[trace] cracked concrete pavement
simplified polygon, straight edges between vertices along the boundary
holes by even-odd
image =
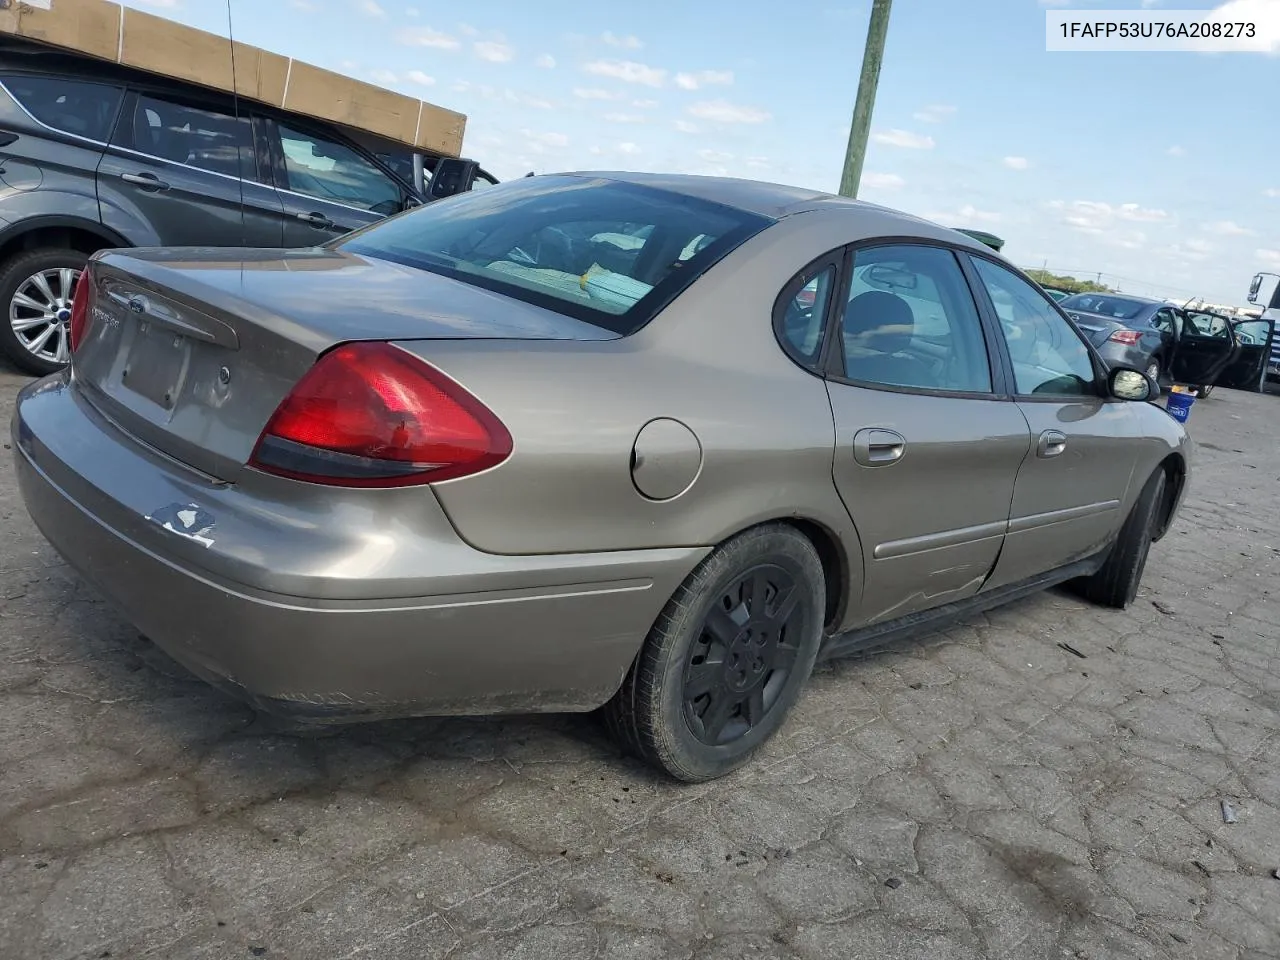
[[[0,958],[559,958],[809,959],[1170,958],[1253,960],[1280,954],[1280,756],[1280,619],[1271,593],[1280,564],[1280,398],[1221,391],[1194,407],[1191,429],[1200,440],[1196,480],[1176,530],[1154,549],[1139,602],[1127,613],[1096,609],[1057,591],[961,623],[926,640],[821,668],[780,737],[743,772],[697,788],[668,783],[615,753],[590,717],[422,720],[307,733],[267,722],[191,677],[134,633],[62,564],[31,524],[17,494],[7,449],[0,474]],[[21,376],[0,371],[0,415],[7,424]],[[1238,822],[1224,824],[1220,800],[1231,802]]]

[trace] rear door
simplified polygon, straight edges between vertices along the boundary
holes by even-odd
[[[1136,462],[1131,406],[1105,398],[1105,373],[1078,331],[1036,287],[1004,265],[974,253],[967,258],[984,299],[984,308],[998,320],[1003,357],[1019,410],[1030,430],[1030,446],[1017,473],[1004,548],[987,587],[994,588],[1028,578],[1095,554],[1107,545],[1122,523],[1120,508]]]
[[[285,214],[284,242],[289,248],[314,246],[404,210],[412,193],[370,156],[318,128],[303,123],[273,119],[268,122],[274,157],[274,176]]]
[[[1235,331],[1230,323],[1206,314],[1195,314],[1183,317],[1167,370],[1175,382],[1197,386],[1210,386],[1216,383],[1219,376],[1236,358],[1240,348]]]
[[[861,537],[865,572],[861,624],[892,619],[970,596],[980,589],[1001,551],[1016,475],[1031,442],[1026,420],[1005,394],[989,360],[988,337],[956,255],[948,248],[928,245],[896,244],[858,247],[851,254],[851,281],[827,366],[829,395],[837,431],[833,479]]]
[[[261,173],[250,117],[236,117],[232,106],[218,98],[205,99],[149,90],[133,90],[126,96],[123,111],[110,145],[98,169],[98,196],[103,222],[124,235],[137,235],[136,223],[144,223],[155,233],[148,245],[280,247],[282,240],[282,207],[275,189],[259,181]]]

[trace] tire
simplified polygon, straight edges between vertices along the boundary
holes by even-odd
[[[608,731],[623,749],[684,782],[700,782],[718,778],[741,766],[778,730],[810,675],[821,643],[826,594],[822,563],[812,543],[792,527],[770,524],[749,530],[721,545],[691,573],[664,608],[621,686],[602,711]],[[778,603],[779,594],[795,599],[789,616]]]
[[[1161,389],[1163,393],[1162,374],[1160,361],[1158,357],[1151,357],[1145,370],[1146,373]]]
[[[0,267],[0,303],[4,312],[0,319],[0,349],[17,366],[25,372],[42,376],[61,370],[69,360],[69,324],[71,300],[74,285],[88,258],[86,254],[66,248],[42,248],[18,254]],[[19,293],[27,297],[28,303],[47,306],[48,322],[15,330],[15,324],[40,318],[36,307],[16,302]],[[55,299],[50,299],[34,281],[41,276]],[[39,342],[41,348],[34,352],[31,344]],[[62,282],[69,277],[72,281],[69,288]],[[49,330],[53,331],[42,341],[38,340]]]
[[[1212,392],[1214,388],[1213,384],[1208,386],[1201,386],[1197,388],[1196,393],[1197,398],[1202,399],[1207,398]]]
[[[1163,501],[1167,480],[1165,471],[1161,468],[1156,471],[1147,482],[1118,535],[1107,560],[1096,574],[1077,582],[1078,592],[1086,599],[1096,604],[1123,610],[1133,603],[1142,578],[1153,537],[1158,509]]]

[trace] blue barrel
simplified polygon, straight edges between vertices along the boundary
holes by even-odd
[[[1188,420],[1191,408],[1195,401],[1195,397],[1191,394],[1178,392],[1170,392],[1167,396],[1166,409],[1170,416],[1179,421],[1184,423]]]

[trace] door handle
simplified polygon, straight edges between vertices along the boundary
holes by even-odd
[[[146,190],[157,191],[169,190],[169,184],[161,180],[153,174],[147,173],[125,173],[120,176],[125,181],[137,185]]]
[[[1065,451],[1067,444],[1067,438],[1065,434],[1055,430],[1045,430],[1040,434],[1037,450],[1037,455],[1042,458],[1056,457]]]
[[[853,442],[855,460],[865,466],[885,466],[899,461],[905,453],[906,441],[903,436],[894,431],[878,428],[869,428],[858,431],[855,435]]]
[[[333,221],[322,213],[312,212],[295,214],[298,219],[312,226],[323,229],[334,227]]]

